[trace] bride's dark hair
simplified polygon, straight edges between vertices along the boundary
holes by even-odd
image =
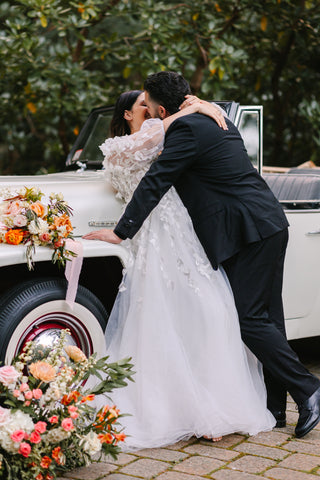
[[[125,92],[120,95],[115,105],[115,109],[113,115],[110,126],[110,131],[111,137],[120,136],[131,133],[129,126],[124,118],[125,110],[130,110],[140,94],[144,91],[141,90],[130,90],[132,91]]]

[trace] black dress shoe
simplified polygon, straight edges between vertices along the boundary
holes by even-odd
[[[271,410],[272,415],[274,416],[276,420],[276,424],[274,428],[282,428],[286,427],[286,412],[284,411],[273,411]]]
[[[296,437],[301,438],[311,431],[320,421],[320,386],[311,396],[300,405],[298,405],[299,415],[298,423],[297,423],[295,431]]]

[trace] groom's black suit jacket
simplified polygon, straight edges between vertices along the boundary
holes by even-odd
[[[167,132],[163,151],[140,182],[132,198],[114,231],[122,239],[133,237],[149,214],[172,185],[175,187],[190,215],[196,232],[212,265],[216,269],[219,264],[241,250],[245,245],[271,236],[287,227],[288,223],[280,205],[265,182],[252,165],[249,159],[241,137],[236,127],[227,120],[228,131],[224,131],[211,118],[198,114],[192,114],[180,118],[172,123]]]

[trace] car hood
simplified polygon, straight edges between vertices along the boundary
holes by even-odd
[[[74,236],[79,237],[100,226],[106,226],[113,227],[121,215],[123,207],[123,202],[117,199],[112,187],[106,180],[103,171],[92,171],[78,172],[66,172],[44,175],[22,176],[0,176],[0,191],[4,188],[14,188],[22,186],[38,186],[47,197],[52,192],[57,193],[62,192],[66,201],[73,210],[72,222],[74,229]]]

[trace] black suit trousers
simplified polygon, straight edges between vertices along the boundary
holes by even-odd
[[[249,348],[263,364],[268,397],[268,406],[272,411],[285,410],[286,402],[286,392],[288,391],[298,405],[309,397],[320,385],[319,380],[310,373],[301,363],[296,354],[289,345],[286,338],[282,300],[282,283],[285,253],[288,240],[288,230],[286,229],[270,237],[247,245],[238,253],[222,263],[232,288],[239,317],[242,339]]]

